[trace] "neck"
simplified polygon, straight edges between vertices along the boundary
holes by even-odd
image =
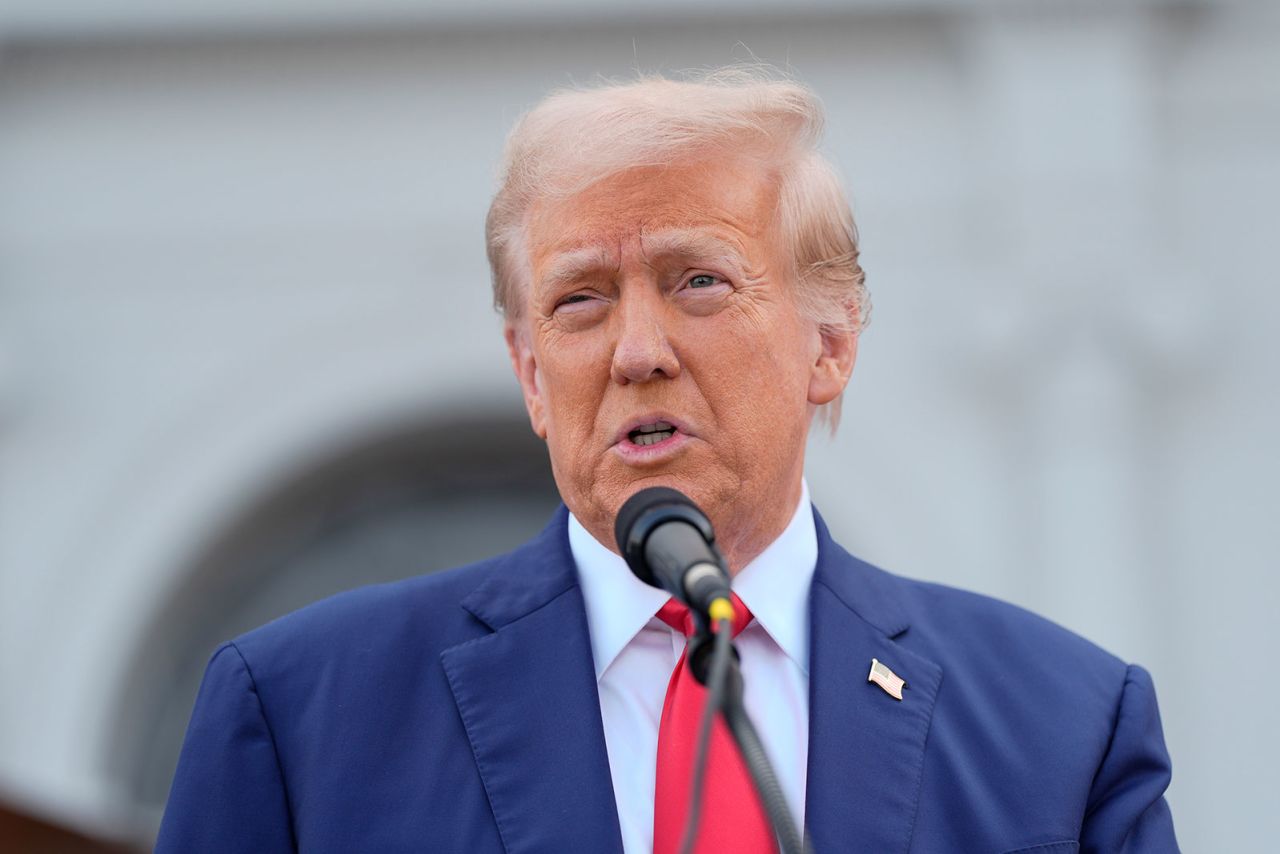
[[[716,531],[717,543],[727,562],[730,575],[735,576],[748,565],[783,533],[793,518],[803,490],[802,482],[798,478],[777,500],[744,513],[739,509],[732,518],[720,519],[713,516],[712,521]]]
[[[739,503],[728,507],[704,507],[712,523],[718,548],[724,556],[731,576],[735,576],[781,535],[793,518],[804,488],[801,476],[797,475],[793,482],[774,499],[762,502],[757,506],[745,508]],[[614,536],[613,518],[604,514],[579,513],[575,511],[574,515],[595,540],[616,554],[618,550]]]

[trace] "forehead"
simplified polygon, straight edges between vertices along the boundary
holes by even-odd
[[[646,252],[708,252],[728,245],[749,252],[749,244],[770,241],[774,233],[777,195],[775,177],[757,162],[729,159],[719,162],[707,160],[665,166],[630,169],[600,181],[567,198],[545,200],[534,205],[530,212],[527,235],[530,258],[535,271],[552,260],[569,254],[580,258],[614,254],[628,241],[640,241]]]

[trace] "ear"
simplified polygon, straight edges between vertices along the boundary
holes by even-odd
[[[851,375],[856,357],[858,338],[856,332],[822,328],[818,331],[821,339],[821,352],[812,367],[808,395],[809,404],[824,405],[838,398],[846,386]]]
[[[533,432],[543,440],[547,437],[545,418],[545,404],[540,387],[536,358],[527,336],[508,320],[504,331],[513,370],[520,385]]]

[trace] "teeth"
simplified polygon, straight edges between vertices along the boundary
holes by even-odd
[[[674,435],[674,429],[669,429],[652,432],[642,432],[638,433],[632,437],[633,443],[642,446],[647,446],[656,444]]]
[[[663,421],[659,421],[652,424],[639,426],[634,432],[643,433],[651,433],[663,431],[672,431],[674,428],[668,423]]]
[[[638,426],[629,432],[629,438],[632,443],[639,446],[648,446],[656,444],[672,437],[676,431],[675,426],[663,420],[659,420],[654,422]]]

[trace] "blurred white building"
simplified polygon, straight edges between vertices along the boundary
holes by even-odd
[[[503,136],[516,116],[550,88],[603,75],[684,69],[757,58],[791,68],[826,100],[829,151],[851,185],[875,307],[837,438],[814,440],[808,477],[819,508],[849,548],[893,571],[984,591],[1032,607],[1154,672],[1175,767],[1170,802],[1187,851],[1264,851],[1280,836],[1275,676],[1280,405],[1275,346],[1280,289],[1273,256],[1280,224],[1280,14],[1274,4],[800,0],[620,3],[496,0],[167,3],[12,0],[0,10],[0,801],[96,836],[147,845],[154,830],[203,664],[217,641],[338,589],[439,568],[503,549],[540,527],[556,500],[541,447],[529,433],[490,303],[481,229]]]

